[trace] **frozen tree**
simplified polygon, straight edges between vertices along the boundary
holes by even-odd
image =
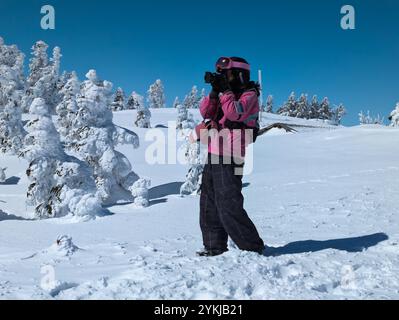
[[[189,166],[189,170],[187,174],[185,183],[181,186],[180,193],[182,196],[189,195],[194,195],[199,194],[201,186],[202,175],[204,167],[202,160],[201,146],[200,142],[191,143],[187,137],[185,146],[186,150],[185,153]]]
[[[91,70],[86,74],[87,80],[82,83],[80,96],[77,99],[77,104],[78,110],[72,126],[72,130],[68,136],[69,148],[82,160],[89,164],[93,169],[98,193],[104,203],[114,203],[119,200],[125,200],[132,197],[130,189],[139,178],[132,170],[132,167],[128,159],[121,153],[115,150],[117,144],[132,144],[136,149],[139,145],[139,140],[136,134],[116,126],[112,123],[113,117],[112,111],[108,107],[110,103],[112,87],[112,83],[105,81],[99,80],[95,70]]]
[[[151,85],[148,91],[148,96],[149,108],[164,108],[165,106],[165,101],[164,88],[161,80],[157,79],[155,83]]]
[[[180,102],[179,97],[176,97],[173,104],[173,108],[177,108],[180,104]]]
[[[49,46],[45,42],[41,41],[37,41],[32,48],[32,58],[30,59],[29,70],[29,75],[27,79],[27,89],[22,101],[22,107],[24,112],[28,112],[31,104],[34,98],[33,89],[37,82],[41,79],[45,72],[48,68],[50,64],[47,52]]]
[[[361,125],[366,125],[373,124],[373,120],[370,114],[370,111],[367,111],[367,114],[364,114],[362,110],[359,114],[359,121]]]
[[[295,94],[296,93],[292,92],[288,100],[277,112],[277,114],[279,114],[283,116],[295,116],[297,108],[297,103],[296,99]]]
[[[151,111],[145,106],[144,101],[144,97],[141,96],[137,94],[135,96],[135,100],[137,104],[136,108],[137,110],[137,117],[135,123],[136,126],[140,128],[151,128]]]
[[[201,91],[200,99],[200,103],[206,96],[206,91],[204,87]]]
[[[131,190],[133,196],[135,197],[134,204],[139,207],[148,207],[149,205],[149,189],[151,185],[151,184],[150,180],[144,179],[140,179],[134,183],[130,190]]]
[[[309,118],[309,110],[308,97],[306,94],[302,94],[297,103],[295,115],[295,117],[300,118],[306,119]]]
[[[6,182],[7,177],[5,171],[6,173],[7,168],[0,168],[0,183],[2,183]]]
[[[340,125],[343,117],[346,115],[346,110],[343,104],[341,104],[334,110],[333,115],[333,120],[336,125]]]
[[[19,103],[20,101],[18,94],[14,94],[9,97],[9,101],[0,113],[0,149],[2,153],[18,154],[23,146],[23,142],[26,132],[23,127],[21,111]]]
[[[399,127],[399,103],[397,103],[395,110],[394,109],[390,115],[389,119],[391,122],[391,126],[394,127]]]
[[[319,119],[319,115],[320,107],[319,103],[318,98],[315,94],[312,98],[312,100],[309,107],[309,119]]]
[[[192,116],[188,111],[187,106],[183,104],[184,105],[181,104],[177,106],[178,117],[177,115],[177,129],[179,130],[192,129],[195,127],[195,123]]]
[[[183,103],[186,108],[191,109],[198,109],[200,104],[201,98],[198,94],[198,91],[197,86],[193,86],[190,92],[185,98]]]
[[[380,114],[378,114],[374,119],[374,124],[380,125],[384,125],[385,118],[383,116],[382,118]]]
[[[125,109],[125,99],[126,99],[124,91],[123,92],[122,88],[118,88],[114,96],[113,103],[112,101],[111,107],[112,111],[121,111]]]
[[[373,117],[370,113],[370,111],[367,111],[367,114],[364,114],[362,110],[359,114],[359,119],[360,125],[373,125],[371,124],[383,125],[384,121],[384,117],[383,119],[380,115],[378,115],[375,117]]]
[[[87,165],[73,157],[67,155],[63,150],[59,136],[50,117],[48,107],[43,99],[37,97],[33,102],[30,109],[30,113],[33,118],[26,126],[28,133],[25,139],[25,147],[20,155],[30,162],[26,173],[31,183],[27,193],[27,204],[35,207],[35,213],[37,218],[52,218],[70,215],[82,219],[88,219],[93,217],[102,213],[102,209],[100,201],[96,194],[96,187],[92,175],[92,171]]]
[[[6,153],[17,154],[22,147],[24,137],[26,133],[23,128],[21,116],[21,101],[25,86],[25,81],[23,73],[24,56],[15,45],[9,46],[5,45],[3,40],[0,36],[0,151]]]
[[[318,118],[322,120],[332,120],[333,116],[333,112],[331,109],[329,100],[326,96],[326,98],[324,98],[320,105]]]
[[[127,102],[126,109],[131,110],[135,110],[139,107],[141,103],[144,104],[144,98],[140,95],[137,92],[133,91],[129,98]]]
[[[27,82],[27,89],[22,102],[23,111],[27,112],[34,98],[43,98],[50,109],[51,114],[55,112],[55,108],[61,99],[58,94],[59,82],[59,72],[61,55],[60,48],[55,47],[53,51],[53,56],[50,62],[47,53],[48,45],[42,41],[38,41],[32,48],[32,54],[33,56],[30,61],[30,73]]]
[[[61,102],[57,105],[56,109],[57,121],[57,127],[58,131],[61,135],[62,141],[67,142],[67,137],[72,127],[73,122],[76,116],[78,110],[77,105],[76,99],[80,93],[80,84],[76,73],[72,72],[68,80],[63,86],[59,92],[62,97]]]
[[[272,95],[269,95],[267,99],[266,106],[264,111],[267,113],[273,113],[273,105],[274,99]]]

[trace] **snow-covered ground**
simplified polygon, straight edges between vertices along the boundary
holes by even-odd
[[[110,207],[111,215],[88,222],[71,224],[61,219],[38,221],[29,220],[32,211],[25,206],[25,195],[28,183],[25,174],[27,163],[14,157],[0,156],[0,167],[7,167],[8,180],[0,185],[0,299],[278,299],[399,299],[399,154],[397,150],[399,131],[391,128],[375,126],[333,128],[318,122],[308,122],[265,115],[264,123],[283,120],[319,128],[300,128],[298,134],[280,134],[276,131],[259,139],[255,146],[254,172],[245,178],[246,209],[273,253],[274,257],[263,257],[237,250],[232,243],[230,252],[215,258],[197,258],[194,252],[202,247],[198,220],[199,200],[196,196],[181,198],[178,193],[187,171],[186,165],[147,165],[144,155],[146,147],[152,142],[145,142],[146,130],[133,128],[135,113],[127,111],[115,113],[115,123],[138,133],[141,139],[141,147],[137,151],[127,145],[119,149],[128,156],[139,176],[152,178],[151,203],[150,208],[138,209],[128,203]],[[175,110],[154,110],[152,125],[162,127],[176,118]],[[57,246],[57,238],[63,235],[71,236],[73,244],[64,238]]]

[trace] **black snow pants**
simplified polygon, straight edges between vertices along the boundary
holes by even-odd
[[[200,205],[200,224],[203,236],[204,247],[208,250],[227,250],[228,240],[229,236],[240,249],[246,251],[262,252],[264,248],[264,243],[257,231],[255,226],[244,209],[244,198],[242,194],[242,174],[237,175],[236,169],[241,167],[241,174],[243,166],[233,164],[223,164],[219,162],[221,164],[206,164],[203,172],[202,181]]]

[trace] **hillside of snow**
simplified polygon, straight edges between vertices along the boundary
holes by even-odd
[[[141,145],[136,151],[130,145],[119,148],[130,160],[136,173],[152,180],[149,208],[138,209],[131,203],[122,203],[108,208],[110,215],[83,223],[71,223],[66,219],[32,220],[33,211],[24,204],[28,182],[24,174],[29,164],[15,157],[0,155],[0,167],[7,168],[7,180],[0,184],[0,299],[299,299],[399,299],[399,154],[397,150],[399,130],[381,126],[333,127],[321,122],[286,118],[265,114],[262,123],[284,122],[298,125],[296,134],[288,134],[275,130],[260,138],[254,147],[254,168],[252,173],[244,178],[245,207],[269,248],[270,258],[239,251],[230,242],[230,252],[215,258],[197,258],[195,253],[202,245],[199,223],[199,200],[198,196],[180,197],[179,191],[188,169],[185,165],[148,165],[145,159],[146,148],[153,142],[145,140],[148,129],[138,129],[133,126],[135,111],[114,112],[114,123],[139,134]],[[152,126],[166,133],[168,122],[176,120],[176,110],[153,110]]]

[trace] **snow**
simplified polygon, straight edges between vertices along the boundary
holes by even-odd
[[[135,150],[129,146],[120,146],[117,150],[126,155],[140,177],[150,177],[153,186],[149,191],[149,208],[139,208],[133,203],[122,203],[107,208],[112,214],[83,223],[73,223],[67,219],[30,220],[33,216],[24,203],[29,182],[25,176],[26,162],[13,156],[0,155],[0,167],[7,167],[7,180],[0,184],[0,299],[301,299],[399,299],[399,216],[398,212],[399,188],[399,153],[392,151],[399,138],[399,129],[373,125],[348,128],[331,126],[319,121],[307,121],[264,114],[263,123],[286,122],[312,127],[298,127],[299,134],[286,134],[279,131],[260,137],[255,146],[254,172],[245,178],[245,206],[268,246],[268,257],[240,251],[230,242],[230,252],[215,258],[200,258],[195,256],[195,251],[201,248],[201,237],[198,220],[199,200],[197,196],[179,197],[180,189],[188,170],[188,165],[148,165],[145,160],[145,149],[152,143],[144,138],[148,129],[135,128],[136,111],[114,112],[114,122],[119,126],[135,132],[140,136],[140,148]],[[167,133],[168,122],[176,120],[178,111],[172,109],[152,109],[152,125]],[[191,110],[198,121],[198,111]]]

